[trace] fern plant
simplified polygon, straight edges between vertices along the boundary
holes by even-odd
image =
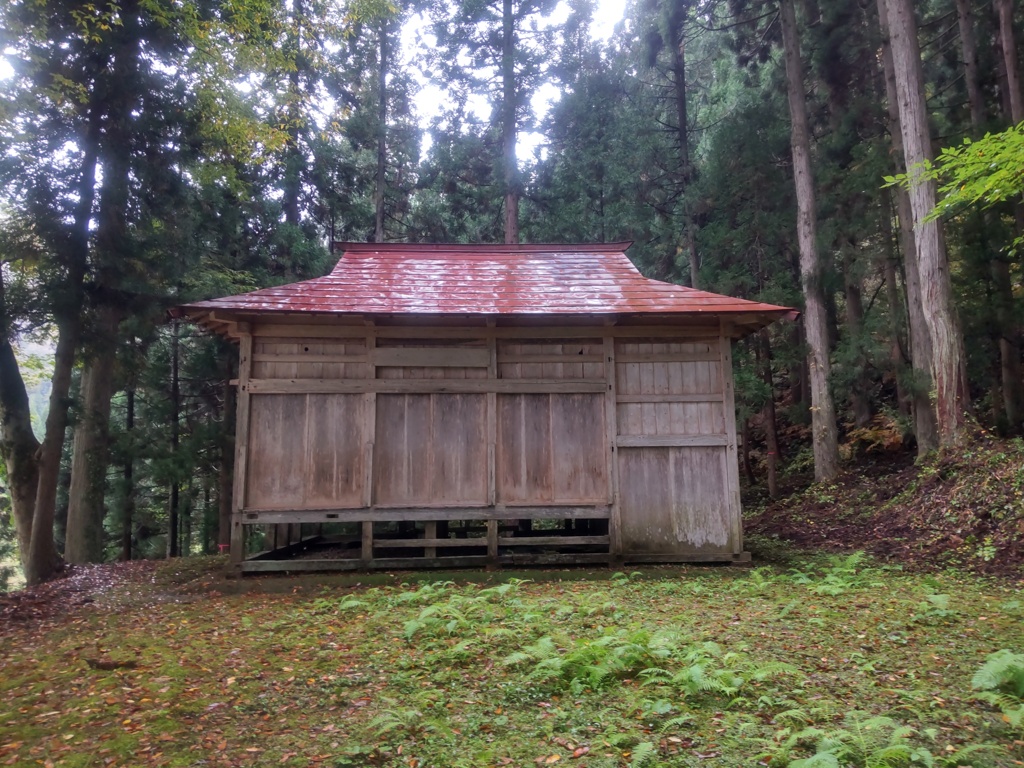
[[[631,754],[630,768],[643,768],[656,765],[658,753],[656,745],[651,742],[641,742],[634,747]]]
[[[369,725],[375,732],[378,738],[382,739],[389,735],[396,733],[402,733],[413,736],[430,729],[423,721],[422,713],[415,709],[391,707],[382,711],[379,715],[372,719]]]
[[[1003,649],[988,656],[985,663],[975,674],[972,679],[972,688],[981,691],[976,697],[999,708],[1005,721],[1015,728],[1024,728],[1024,654]]]
[[[661,668],[647,668],[640,674],[647,679],[647,683],[668,685],[682,694],[684,698],[696,698],[706,694],[717,694],[734,697],[750,680],[763,681],[774,677],[796,673],[795,668],[785,664],[774,662],[760,664],[752,660],[745,653],[734,651],[726,652],[718,643],[706,642],[691,646],[680,658],[683,666],[673,673]]]
[[[651,633],[643,630],[633,633],[621,632],[605,635],[594,640],[583,639],[572,642],[566,650],[560,650],[552,637],[546,636],[505,658],[505,665],[528,665],[532,668],[527,677],[536,681],[554,683],[566,686],[576,695],[587,689],[599,690],[615,679],[638,675],[671,658],[677,652],[674,632]]]
[[[951,754],[935,755],[928,749],[911,741],[919,732],[908,726],[902,725],[892,718],[854,711],[845,716],[842,727],[828,730],[810,726],[791,734],[769,754],[762,754],[761,758],[770,758],[770,765],[791,768],[911,768],[919,765],[928,768],[941,768],[966,765],[964,761],[968,756],[999,752],[998,748],[985,744],[969,745]],[[793,751],[814,750],[808,757],[794,758]],[[979,767],[983,764],[971,761],[970,765]]]

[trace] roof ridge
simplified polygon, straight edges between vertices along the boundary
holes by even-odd
[[[621,241],[606,243],[544,243],[498,244],[470,243],[373,243],[336,241],[334,245],[335,250],[341,250],[345,254],[385,252],[416,252],[418,256],[430,253],[488,253],[499,254],[530,253],[623,253],[634,243],[630,241]]]

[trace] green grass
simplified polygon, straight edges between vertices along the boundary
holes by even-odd
[[[194,564],[145,588],[133,584],[130,596],[108,595],[90,610],[41,626],[8,627],[0,647],[0,765],[103,766],[107,765],[400,766],[715,766],[1020,765],[1024,758],[1024,730],[972,687],[972,679],[994,651],[1024,651],[1024,613],[1017,584],[950,573],[917,576],[880,568],[858,555],[754,569],[674,568],[634,574],[536,572],[538,580],[434,581],[312,588],[307,580],[297,592],[245,594],[200,593],[197,584],[219,585]],[[86,658],[136,664],[108,671],[87,666]],[[270,582],[240,582],[265,590]]]

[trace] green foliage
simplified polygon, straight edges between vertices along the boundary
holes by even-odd
[[[987,657],[986,663],[975,673],[971,682],[973,689],[981,691],[976,697],[998,707],[1007,723],[1024,732],[1024,654],[1005,649],[1001,649]]]
[[[658,756],[657,746],[651,742],[644,741],[639,743],[633,747],[631,757],[630,768],[645,768],[656,765]]]
[[[960,613],[956,610],[950,607],[950,596],[946,594],[929,594],[918,606],[917,611],[912,618],[915,621],[933,623],[952,623]]]
[[[848,555],[831,555],[827,564],[819,574],[811,573],[791,568],[790,577],[794,583],[805,585],[812,592],[819,595],[834,596],[842,595],[850,591],[868,589],[881,586],[876,569],[864,566],[868,561],[868,556],[862,550]]]
[[[1000,751],[988,745],[971,745],[960,750],[955,750],[955,754],[935,755],[926,747],[916,743],[914,737],[923,735],[913,728],[901,724],[893,718],[855,711],[844,717],[842,727],[832,728],[808,727],[788,735],[775,752],[771,753],[771,764],[791,768],[910,768],[918,765],[928,767],[965,765],[964,760],[971,755],[979,757]],[[813,752],[808,757],[792,758],[794,751],[799,751],[806,746]],[[975,763],[972,758],[971,765],[983,765],[988,763]]]

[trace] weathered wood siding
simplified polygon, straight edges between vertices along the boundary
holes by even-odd
[[[647,554],[736,553],[742,547],[736,536],[739,509],[734,507],[727,468],[729,440],[736,441],[727,429],[720,339],[685,342],[633,339],[617,341],[615,350],[617,431],[621,544],[623,551]]]
[[[312,522],[347,519],[488,520],[488,558],[514,539],[497,535],[500,518],[611,519],[608,541],[614,556],[706,557],[741,553],[735,442],[728,339],[716,327],[686,328],[402,328],[369,324],[344,326],[256,325],[251,332],[251,359],[239,375],[246,410],[238,458],[243,471],[236,508],[244,522]],[[364,557],[373,556],[373,527],[364,529]]]

